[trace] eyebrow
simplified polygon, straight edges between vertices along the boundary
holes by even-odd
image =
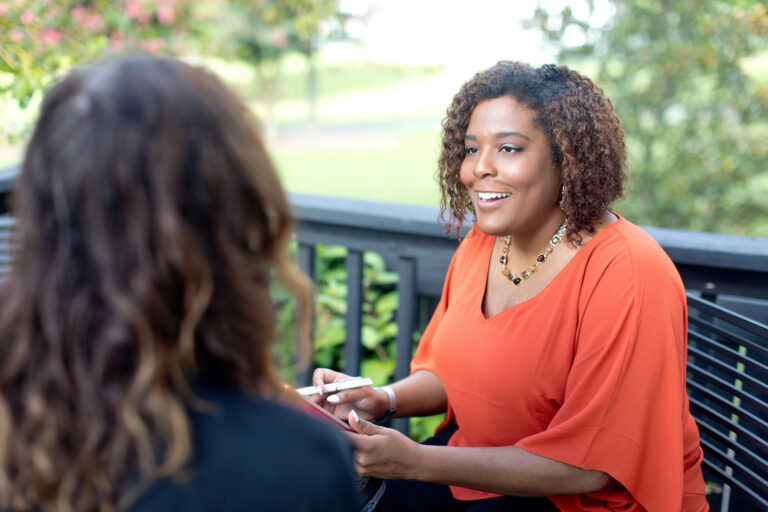
[[[532,140],[528,136],[516,131],[507,131],[503,132],[499,132],[495,134],[495,138],[502,138],[511,136],[515,136],[520,137],[529,141]],[[466,134],[464,139],[476,140],[476,136]]]

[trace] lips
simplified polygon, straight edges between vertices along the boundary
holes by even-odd
[[[508,192],[477,191],[476,193],[478,207],[483,208],[490,208],[495,206],[501,203],[512,195]]]

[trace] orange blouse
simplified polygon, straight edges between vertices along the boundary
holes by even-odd
[[[590,240],[539,295],[487,318],[481,310],[494,238],[474,228],[458,248],[447,274],[441,300],[422,338],[411,365],[411,372],[426,369],[440,376],[448,397],[448,417],[443,426],[454,420],[458,427],[448,445],[474,447],[515,445],[531,453],[590,470],[604,471],[623,485],[624,489],[550,498],[562,511],[708,511],[701,468],[702,455],[697,426],[691,416],[685,387],[687,312],[684,288],[676,268],[657,243],[647,233],[621,217]],[[497,495],[453,486],[452,494],[460,500],[476,500]]]

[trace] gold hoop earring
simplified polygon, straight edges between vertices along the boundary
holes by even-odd
[[[559,202],[558,202],[560,210],[563,212],[565,212],[564,205],[564,184],[561,189]]]

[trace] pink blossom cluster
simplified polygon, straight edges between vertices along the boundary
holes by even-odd
[[[80,53],[89,51],[83,46],[95,36],[106,36],[108,49],[119,50],[128,44],[140,46],[144,51],[155,53],[168,50],[168,42],[162,37],[170,30],[178,30],[173,23],[178,23],[179,15],[184,6],[190,4],[193,0],[94,0],[90,2],[72,2],[68,0],[0,0],[0,25],[10,43],[21,45],[36,59],[43,57],[54,51],[70,54],[77,59]],[[67,45],[53,51],[62,44]]]
[[[179,0],[126,0],[123,9],[124,15],[129,19],[135,20],[142,24],[148,24],[154,15],[160,25],[169,26],[173,23],[176,15],[176,11]]]

